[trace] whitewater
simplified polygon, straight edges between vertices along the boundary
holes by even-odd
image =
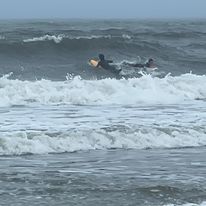
[[[0,88],[2,121],[1,122],[1,148],[0,153],[3,155],[31,153],[37,154],[55,152],[59,153],[64,152],[71,152],[80,150],[122,148],[134,148],[138,149],[162,147],[161,148],[175,147],[202,146],[206,144],[205,133],[206,131],[204,127],[205,121],[204,108],[206,96],[206,77],[189,73],[176,77],[168,75],[164,78],[152,77],[149,75],[145,75],[140,78],[124,79],[118,80],[114,79],[92,80],[84,80],[78,77],[71,78],[61,82],[47,80],[33,81],[35,82],[9,79],[9,75],[6,75],[1,78]],[[26,118],[20,117],[27,113]],[[52,113],[55,118],[50,118]],[[184,114],[183,119],[179,114]],[[173,113],[169,119],[167,116]],[[6,122],[14,122],[10,125]],[[7,111],[11,106],[12,110]],[[110,120],[110,125],[106,122]],[[68,112],[68,116],[64,114]]]
[[[119,80],[110,78],[101,80],[84,80],[79,77],[67,77],[67,80],[61,82],[48,80],[28,81],[16,80],[8,79],[9,74],[0,78],[0,89],[1,101],[0,106],[3,107],[15,105],[29,105],[33,103],[37,103],[43,105],[68,104],[75,105],[75,104],[86,105],[112,105],[116,104],[121,105],[137,105],[168,104],[180,104],[186,102],[198,100],[204,101],[206,98],[206,76],[202,74],[202,76],[189,73],[174,77],[168,74],[163,78],[153,77],[150,75],[144,74],[141,78],[121,79]]]

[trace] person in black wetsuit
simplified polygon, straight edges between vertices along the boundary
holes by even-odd
[[[140,64],[136,63],[136,64],[127,63],[125,64],[133,67],[144,68],[144,67],[149,68],[155,68],[156,67],[154,63],[154,60],[150,58],[145,64]]]
[[[118,76],[121,71],[121,69],[119,70],[114,66],[109,64],[114,62],[111,60],[105,60],[105,58],[103,54],[99,54],[99,61],[96,67],[102,67],[102,68],[111,72],[115,74],[118,74]]]

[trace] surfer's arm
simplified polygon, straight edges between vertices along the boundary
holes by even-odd
[[[113,63],[113,61],[111,60],[107,60],[107,63]]]

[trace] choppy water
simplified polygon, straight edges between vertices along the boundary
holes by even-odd
[[[80,205],[173,205],[195,206],[198,205],[204,206],[206,203],[201,201],[205,200],[206,189],[205,184],[206,179],[205,174],[205,148],[192,149],[178,149],[162,150],[158,149],[152,150],[116,150],[104,151],[106,150],[76,153],[41,155],[5,157],[1,158],[0,180],[1,186],[0,192],[1,198],[1,205]]]
[[[0,205],[151,205],[165,205],[204,206],[206,199],[206,186],[205,179],[206,167],[205,156],[206,134],[206,115],[205,36],[206,30],[205,21],[126,21],[45,21],[20,21],[16,22],[6,21],[0,22],[0,71],[2,75],[0,79],[0,186]],[[87,63],[89,58],[97,56],[100,52],[114,60],[116,65],[122,68],[127,78],[117,79],[107,71],[92,69]],[[144,62],[148,57],[153,57],[158,65],[159,73],[155,75],[142,74],[141,78],[135,69],[126,67],[121,62],[126,61],[135,62],[140,61]]]

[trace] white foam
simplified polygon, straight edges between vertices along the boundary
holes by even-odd
[[[133,38],[127,34],[123,34],[122,37],[125,39],[131,40]]]
[[[101,149],[111,149],[115,148],[124,149],[133,149],[156,148],[170,148],[177,147],[200,146],[206,145],[205,131],[197,131],[193,129],[190,129],[182,131],[176,131],[164,132],[163,130],[156,128],[141,128],[125,132],[120,130],[108,131],[101,129],[74,130],[62,132],[25,131],[1,132],[0,139],[0,155],[19,155],[27,153],[37,154],[54,153],[71,152],[83,150],[82,151]]]
[[[0,125],[0,155],[8,155],[30,153],[36,154],[70,152],[82,150],[108,149],[115,148],[132,148],[136,149],[153,148],[197,147],[206,145],[205,112],[204,114],[205,101],[195,101],[196,97],[205,99],[206,95],[206,77],[188,74],[177,77],[168,76],[162,79],[156,78],[146,75],[141,78],[115,80],[117,79],[109,79],[89,81],[77,77],[61,82],[55,82],[47,80],[36,81],[34,82],[29,81],[11,80],[8,79],[9,75],[5,76],[0,79],[1,112]],[[26,107],[20,107],[7,108],[11,105],[26,105]],[[88,106],[76,106],[71,104],[79,104]],[[171,108],[170,103],[176,103]],[[142,108],[143,104],[146,109]],[[131,104],[131,108],[127,106]]]
[[[54,41],[56,43],[60,43],[64,37],[64,35],[57,35],[59,36],[51,35],[43,35],[45,36],[30,38],[32,39],[26,39],[22,41],[27,43],[28,42],[46,41],[49,40],[51,41]]]
[[[48,34],[40,37],[36,37],[28,39],[23,40],[23,42],[27,43],[28,42],[48,41],[54,41],[55,43],[59,43],[64,39],[69,39],[73,40],[74,38],[74,40],[87,39],[91,40],[92,39],[98,39],[102,38],[111,39],[111,35],[105,35],[103,36],[99,35],[83,36],[67,36],[63,34],[55,35],[48,35]]]
[[[55,82],[48,80],[42,80],[33,82],[29,81],[10,80],[5,77],[0,78],[0,95],[1,97],[0,106],[21,105],[28,105],[34,102],[45,105],[52,104],[88,104],[99,105],[116,104],[125,105],[136,104],[134,105],[143,104],[168,104],[183,103],[186,101],[193,101],[197,99],[206,99],[206,77],[192,74],[186,74],[176,77],[167,76],[164,78],[153,78],[149,75],[145,75],[141,78],[125,79],[118,80],[114,79],[92,80],[94,81],[84,80],[76,77],[71,80],[59,82]]]

